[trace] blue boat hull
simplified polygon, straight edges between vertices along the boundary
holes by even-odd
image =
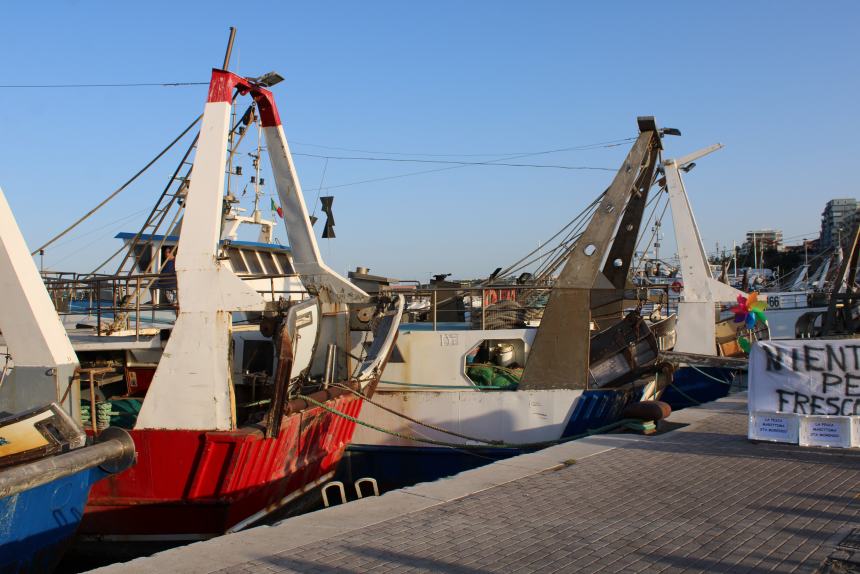
[[[642,400],[642,387],[626,387],[622,389],[598,390],[585,390],[577,400],[572,414],[560,438],[568,438],[584,434],[616,422],[622,418],[622,412],[627,405]]]
[[[424,482],[433,481],[500,460],[506,459],[521,453],[518,449],[496,449],[486,448],[460,450],[443,447],[433,447],[419,446],[413,447],[399,446],[352,445],[347,450],[338,468],[337,479],[349,485],[359,478],[370,477],[377,479],[380,490],[384,492]],[[348,497],[353,498],[354,493],[349,492]]]
[[[56,566],[74,535],[82,516],[91,485],[108,474],[96,466],[5,498],[0,499],[0,573],[50,573]]]
[[[720,399],[728,395],[735,377],[735,371],[726,368],[712,367],[692,367],[686,366],[678,369],[674,374],[672,384],[667,387],[659,399],[669,404],[673,411]]]

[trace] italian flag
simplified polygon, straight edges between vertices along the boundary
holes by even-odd
[[[271,210],[275,212],[283,219],[283,212],[282,208],[275,203],[273,198],[270,198],[271,204]]]

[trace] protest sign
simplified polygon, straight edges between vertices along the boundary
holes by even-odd
[[[756,343],[751,350],[749,370],[749,406],[750,418],[749,439],[798,443],[808,446],[826,446],[839,447],[858,446],[856,425],[860,419],[860,340],[807,340],[765,341]]]

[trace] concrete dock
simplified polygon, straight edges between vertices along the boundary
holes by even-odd
[[[97,570],[101,573],[162,573],[169,572],[241,574],[285,572],[443,572],[466,574],[489,572],[664,572],[860,572],[860,451],[820,449],[747,441],[746,395],[740,394],[710,404],[673,413],[669,421],[687,426],[653,437],[623,434],[595,436],[492,464],[448,478],[286,520],[274,526],[260,527]]]

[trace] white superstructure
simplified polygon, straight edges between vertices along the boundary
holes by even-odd
[[[0,366],[0,412],[15,413],[56,402],[75,420],[80,422],[79,389],[72,381],[78,364],[77,358],[64,328],[56,313],[48,293],[2,190],[0,190],[0,328],[11,363]]]

